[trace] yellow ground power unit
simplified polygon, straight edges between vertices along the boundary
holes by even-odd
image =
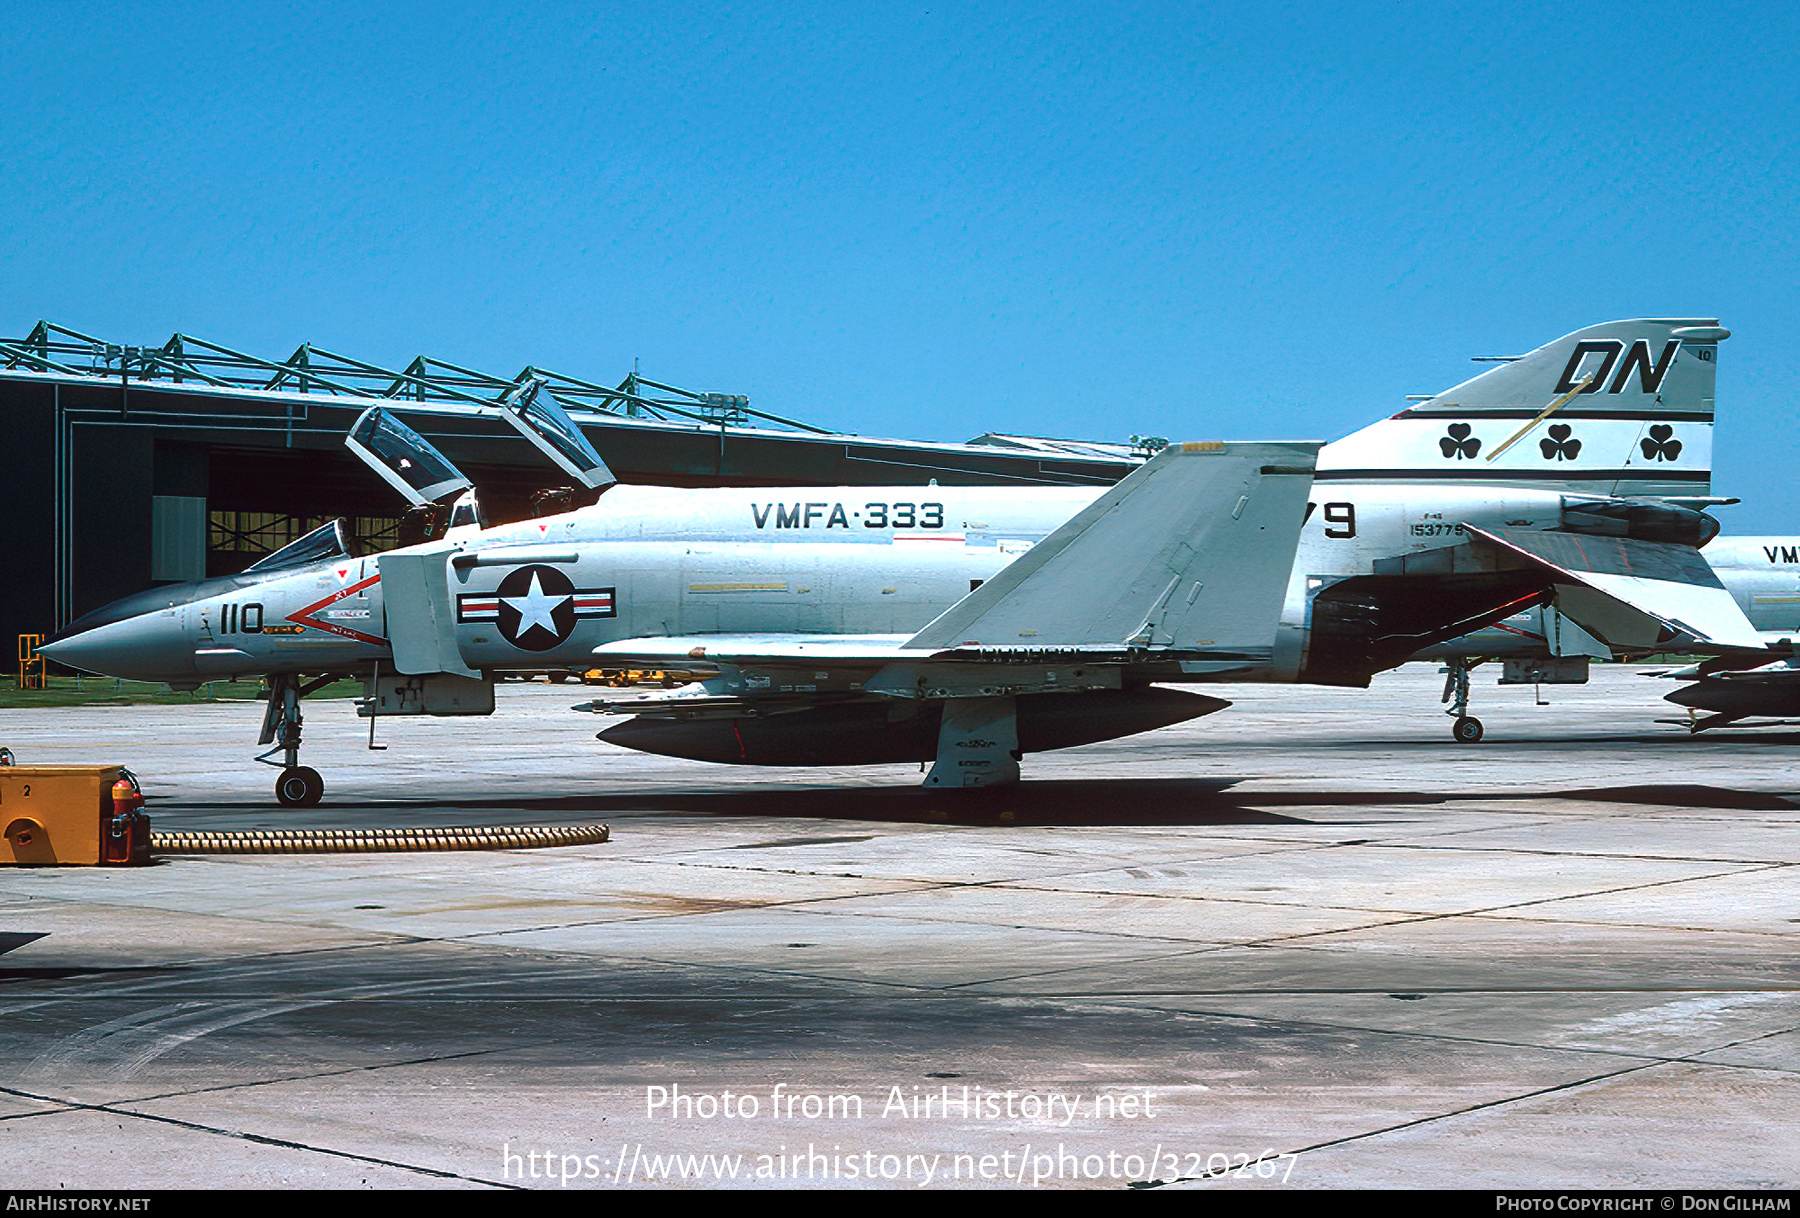
[[[150,862],[150,828],[138,784],[130,772],[118,766],[14,766],[0,766],[0,822],[5,837],[0,844],[0,865],[126,865]]]

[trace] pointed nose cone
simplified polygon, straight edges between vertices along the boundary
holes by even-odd
[[[178,681],[193,674],[193,643],[187,633],[183,608],[193,597],[199,583],[164,586],[122,598],[71,622],[38,649],[43,655],[65,666],[102,675],[152,681]]]
[[[1679,688],[1664,695],[1664,699],[1678,705],[1702,709],[1710,709],[1715,710],[1719,708],[1711,704],[1713,697],[1713,690],[1707,687],[1707,682],[1700,682],[1693,685]],[[1721,683],[1714,682],[1710,684],[1717,685]]]
[[[193,674],[193,647],[184,630],[179,607],[163,609],[72,633],[65,631],[38,649],[44,656],[69,667],[103,675],[150,681],[178,681]]]

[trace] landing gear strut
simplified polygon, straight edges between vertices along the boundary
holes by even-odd
[[[323,780],[316,770],[299,764],[303,719],[299,703],[303,697],[332,682],[336,674],[327,674],[305,683],[298,674],[276,674],[269,679],[268,699],[259,744],[275,746],[254,760],[283,769],[275,785],[276,798],[281,805],[288,807],[313,807],[320,802],[324,788]],[[269,760],[278,753],[282,755],[282,761]]]
[[[1445,671],[1447,676],[1441,701],[1449,705],[1446,713],[1454,718],[1452,733],[1453,739],[1460,743],[1469,744],[1477,743],[1483,738],[1484,729],[1480,720],[1468,714],[1470,695],[1470,673],[1482,660],[1453,659],[1448,661]]]

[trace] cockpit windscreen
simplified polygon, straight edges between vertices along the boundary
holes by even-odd
[[[303,566],[350,556],[341,520],[334,520],[314,530],[245,568],[245,572],[261,572]]]

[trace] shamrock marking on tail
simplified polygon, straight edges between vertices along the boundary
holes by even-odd
[[[1673,429],[1670,425],[1658,424],[1650,427],[1648,437],[1640,440],[1640,447],[1645,459],[1659,461],[1674,461],[1678,459],[1683,447],[1681,441],[1672,439]]]
[[[1482,441],[1471,436],[1472,427],[1466,423],[1449,424],[1447,436],[1439,439],[1440,450],[1446,459],[1472,459],[1478,454]]]
[[[1583,442],[1572,437],[1572,428],[1566,424],[1554,424],[1548,430],[1548,438],[1540,440],[1540,449],[1545,460],[1574,460],[1578,457]]]

